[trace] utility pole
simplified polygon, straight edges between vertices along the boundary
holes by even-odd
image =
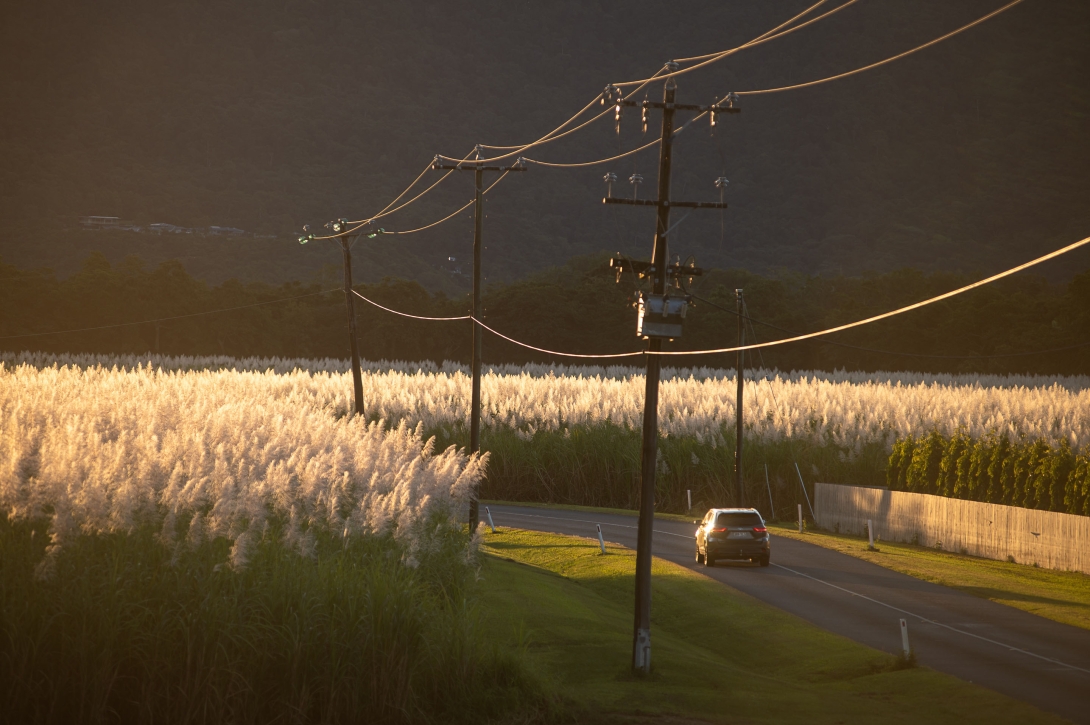
[[[745,506],[745,493],[743,483],[742,454],[743,438],[743,402],[744,380],[744,350],[738,349],[736,360],[736,445],[734,467],[736,486],[738,494],[739,506]],[[737,327],[738,340],[737,344],[740,349],[744,344],[743,289],[736,289],[736,308],[738,328]]]
[[[650,278],[653,292],[645,298],[641,296],[638,333],[648,339],[648,347],[641,455],[640,504],[636,563],[635,604],[632,665],[634,670],[650,672],[650,633],[652,545],[658,433],[658,409],[662,340],[680,336],[688,298],[667,295],[668,276],[695,276],[702,272],[695,267],[669,264],[667,236],[671,229],[669,223],[671,207],[725,209],[725,203],[675,202],[670,200],[672,150],[675,111],[680,110],[710,111],[713,121],[718,112],[738,112],[731,97],[729,106],[701,106],[675,103],[676,82],[670,77],[665,83],[662,103],[624,101],[617,87],[607,86],[602,99],[615,104],[618,124],[623,106],[642,108],[645,125],[648,108],[661,109],[663,114],[661,131],[657,199],[649,200],[613,198],[611,194],[602,202],[640,206],[655,206],[657,210],[652,259],[650,263],[612,260],[619,277],[626,265],[643,278]],[[672,71],[678,66],[670,62],[666,67]]]
[[[336,239],[341,245],[343,256],[344,278],[344,291],[346,302],[349,333],[354,395],[354,415],[363,415],[364,411],[362,380],[352,285],[352,268],[349,224],[348,220],[342,218],[335,221],[326,222],[325,227],[334,233],[322,239]],[[303,226],[304,234],[298,238],[299,244],[305,244],[316,237],[310,232],[308,224]],[[368,235],[371,239],[382,233],[381,229]],[[363,233],[356,233],[357,238]]]
[[[480,453],[481,381],[483,331],[476,322],[482,318],[481,299],[481,263],[483,220],[483,172],[488,171],[508,172],[513,171],[524,171],[527,167],[520,156],[514,166],[486,166],[476,162],[461,162],[457,164],[442,164],[437,156],[431,167],[435,170],[473,170],[475,184],[472,289],[472,340],[471,369],[472,373],[470,425],[470,454]],[[472,493],[468,518],[471,533],[477,530],[479,515],[479,482]],[[481,150],[478,145],[476,157],[480,158]]]
[[[343,253],[344,279],[344,290],[346,302],[349,333],[354,395],[354,414],[362,416],[364,412],[361,366],[358,344],[352,285],[352,266],[350,246],[347,234],[342,234],[338,237]]]

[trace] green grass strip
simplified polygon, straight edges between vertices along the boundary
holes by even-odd
[[[482,621],[497,638],[518,642],[543,677],[574,707],[577,723],[645,721],[643,717],[665,715],[718,722],[795,723],[881,722],[886,723],[1059,723],[1060,719],[1003,695],[924,668],[899,668],[899,659],[834,635],[683,567],[656,558],[653,565],[652,674],[636,677],[630,670],[633,594],[634,552],[612,545],[603,557],[595,540],[501,528],[497,534],[483,533],[483,550],[487,553],[479,591]]]
[[[993,560],[905,543],[882,541],[876,542],[876,551],[868,551],[866,538],[824,531],[808,531],[799,535],[796,525],[772,524],[772,530],[775,535],[796,539],[838,551],[917,578],[954,588],[975,596],[1013,607],[1065,624],[1090,629],[1090,576],[1079,572],[1056,571],[1017,563]]]

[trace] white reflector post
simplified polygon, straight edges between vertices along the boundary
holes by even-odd
[[[902,618],[900,621],[900,628],[902,640],[903,654],[906,659],[910,657],[911,652],[908,633],[907,624],[906,620]]]

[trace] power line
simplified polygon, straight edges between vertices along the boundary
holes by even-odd
[[[132,322],[112,324],[92,327],[45,332],[3,336],[0,340],[34,337],[109,329],[189,318],[249,308],[321,295],[339,291],[335,289],[290,297],[244,305],[176,316]]]
[[[757,344],[707,350],[687,351],[662,351],[652,354],[665,355],[697,355],[735,352],[741,349],[756,349],[781,345],[814,338],[861,326],[892,317],[948,299],[974,289],[981,287],[1077,249],[1090,243],[1090,236],[1081,240],[1025,263],[978,281],[943,294],[884,313],[823,330]]]
[[[824,344],[862,351],[887,355],[931,359],[985,359],[1019,357],[1066,351],[1083,347],[1090,345],[1090,340],[1067,346],[1023,352],[970,355],[941,355],[884,350],[854,345],[828,340],[812,340],[816,344]],[[750,323],[750,328],[756,338],[755,330],[751,327],[754,323],[792,335],[799,334],[794,331],[742,314],[743,318]],[[720,305],[707,299],[691,294],[693,298],[727,313],[738,315],[736,311]],[[747,311],[749,306],[744,306]]]
[[[410,230],[401,231],[383,232],[387,234],[402,235],[415,233],[440,225],[474,205],[475,200],[470,200],[469,202],[451,214],[437,221],[422,227]],[[505,171],[499,178],[482,191],[482,195],[486,194],[506,177],[509,171]],[[448,175],[453,171],[447,171]]]
[[[471,315],[467,315],[451,317],[437,317],[421,316],[403,312],[382,305],[366,297],[354,289],[353,294],[368,303],[387,312],[403,317],[413,319],[427,321],[454,321],[469,320],[473,319]]]
[[[675,63],[714,57],[714,62],[740,51],[780,37],[819,21],[859,0],[851,0],[836,8],[793,28],[779,32],[783,28],[828,1],[822,0],[794,17],[757,37],[739,46],[712,54],[679,60]],[[498,156],[480,159],[481,162],[499,161],[521,153],[533,147],[557,140],[579,130],[609,114],[614,109],[608,108],[576,127],[560,133],[562,129],[592,107],[602,96],[597,96],[573,116],[548,134],[529,144],[518,146],[495,146],[484,144],[480,147],[500,150],[511,149],[509,153]],[[650,77],[642,80],[612,84],[616,87],[638,85],[623,98],[629,99],[650,83],[685,73],[708,64],[702,63],[684,70],[673,72],[666,72],[665,66]],[[455,161],[452,157],[440,156],[442,160]]]
[[[402,235],[416,233],[439,225],[451,219],[467,209],[474,204],[472,200],[444,218],[415,229],[399,231],[388,231],[383,229],[377,230],[368,236],[389,235]],[[319,240],[336,239],[344,235],[351,235],[357,233],[366,233],[359,231],[368,226],[371,220],[359,222],[344,222],[348,224],[356,224],[352,228],[342,232],[326,235],[311,235],[305,239],[309,240]],[[486,194],[506,176],[507,171],[481,193]],[[448,171],[443,178],[452,171]]]
[[[475,159],[473,163],[486,163],[500,161],[518,155],[527,150],[557,140],[582,129],[613,111],[612,107],[606,109],[578,126],[561,133],[555,133],[602,99],[599,94],[574,116],[552,132],[534,142],[518,147],[508,146],[500,147],[490,146],[482,144],[480,148],[510,148],[514,150],[504,154],[492,157]],[[638,93],[650,80],[630,92],[626,98]],[[439,159],[447,161],[458,161],[458,159],[438,154]],[[663,72],[664,68],[659,70],[652,78]]]
[[[537,146],[552,142],[576,132],[607,115],[611,109],[607,109],[574,128],[563,130],[593,106],[601,97],[595,97],[571,117],[547,134],[528,144],[517,146],[497,146],[482,144],[481,148],[509,150],[506,154],[478,160],[482,162],[498,161],[521,153]],[[776,38],[818,21],[858,1],[853,0],[793,28],[778,33],[783,28],[823,4],[827,0],[821,0],[799,14],[741,46],[714,54],[714,62],[741,50]],[[353,220],[350,224],[364,224],[392,214],[412,204],[446,179],[446,174],[419,194],[395,208],[391,208],[415,186],[432,166],[428,166],[399,195],[380,211],[367,219]],[[630,97],[655,80],[670,77],[671,73],[664,74],[665,66],[648,79],[620,84],[625,86],[638,85],[625,98]],[[642,150],[646,146],[612,158],[578,164],[552,164],[545,162],[534,162],[543,165],[561,168],[572,168],[590,166],[624,157]],[[707,64],[706,62],[677,73],[686,72]],[[683,60],[699,60],[710,56],[700,56]],[[459,160],[441,155],[441,159],[451,161]],[[468,155],[460,160],[466,160]]]
[[[580,354],[555,351],[530,345],[503,334],[474,318],[474,322],[482,328],[495,335],[507,341],[524,348],[548,354],[567,357],[580,358],[607,359],[639,356],[645,354],[645,351],[639,351],[623,353],[601,354]]]
[[[824,4],[828,0],[819,0],[818,2],[802,11],[802,12],[769,31],[756,38],[752,42],[763,39],[767,36],[784,28],[799,19],[807,15],[812,11]],[[721,55],[724,51],[717,51],[712,53],[686,58],[675,58],[674,61],[680,63],[699,61],[714,57]]]
[[[866,66],[825,78],[798,84],[775,88],[746,91],[737,91],[735,95],[753,95],[773,93],[809,87],[851,76],[889,63],[912,54],[943,41],[975,26],[1023,2],[1023,0],[1013,0],[1012,2],[972,22],[933,40],[896,55]]]
[[[662,80],[682,75],[717,62],[742,50],[751,48],[779,38],[808,26],[842,10],[856,3],[859,0],[848,0],[847,2],[806,22],[773,35],[760,36],[756,39],[740,46],[726,50],[714,55],[708,59],[689,67],[651,78],[612,84],[618,88],[632,85],[645,84],[654,80]]]
[[[610,157],[586,162],[566,163],[547,162],[529,158],[525,158],[526,162],[548,167],[557,168],[576,168],[592,166],[613,161],[629,156],[657,145],[660,143],[660,139],[656,139],[644,145],[626,152]]]
[[[911,311],[986,285],[1077,249],[1090,243],[1090,236],[1077,242],[995,275],[940,295],[872,317],[819,331],[761,343],[724,348],[688,351],[645,351],[605,354],[580,354],[551,350],[530,345],[496,331],[479,320],[471,318],[485,330],[512,343],[528,349],[548,354],[568,357],[605,359],[637,356],[645,354],[662,355],[697,355],[727,353],[742,350],[755,350],[807,340],[864,325]],[[1085,346],[1088,342],[1064,348],[1006,355],[1016,356],[1067,350]],[[408,314],[384,307],[357,294],[366,301],[391,313],[412,317]],[[874,350],[891,354],[916,355]],[[449,318],[455,320],[467,319],[465,317]],[[981,357],[1002,357],[997,355]],[[844,344],[822,341],[831,344]],[[746,319],[751,319],[746,315],[742,315]],[[428,318],[442,320],[446,318]]]

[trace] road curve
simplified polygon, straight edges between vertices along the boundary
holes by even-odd
[[[762,568],[749,564],[723,563],[709,569],[694,562],[694,524],[656,518],[653,543],[653,555],[693,569],[832,632],[891,654],[901,652],[900,618],[907,619],[912,647],[921,664],[1022,700],[1075,722],[1090,725],[1090,631],[1058,623],[937,584],[929,583],[813,544],[772,536],[772,567]],[[636,521],[635,517],[567,510],[488,505],[497,526],[596,538],[595,524],[601,524],[605,540],[635,549]],[[482,524],[488,525],[482,505]]]

